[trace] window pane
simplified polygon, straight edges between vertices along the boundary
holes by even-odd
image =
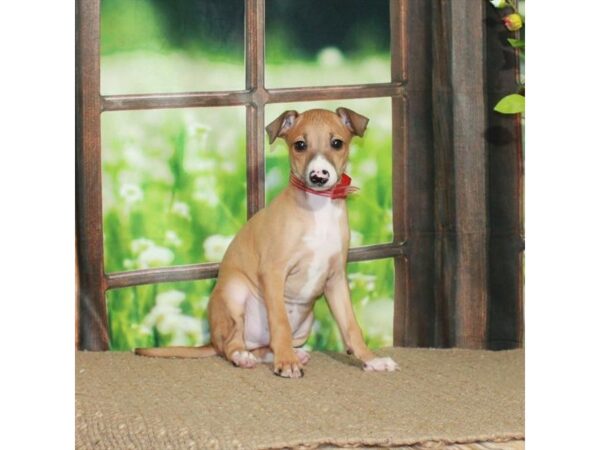
[[[102,114],[102,146],[105,265],[108,272],[204,262],[215,262],[220,260],[228,242],[246,221],[245,140],[245,111],[243,107],[225,108],[112,112]]]
[[[268,87],[314,86],[386,82],[390,82],[389,21],[389,0],[305,0],[301,1],[269,0],[266,4],[266,83]]]
[[[345,100],[321,102],[309,102],[268,105],[266,111],[266,123],[269,123],[285,110],[295,109],[300,112],[313,108],[322,108],[333,110],[340,106],[348,107],[370,119],[364,138],[355,137],[352,142],[347,172],[352,178],[352,184],[360,188],[359,192],[350,196],[347,201],[351,233],[351,246],[355,247],[372,244],[391,242],[393,237],[392,218],[392,185],[391,174],[392,152],[391,129],[391,100],[387,98],[377,99]],[[289,167],[287,147],[282,139],[278,139],[266,153],[266,199],[268,204],[288,183],[289,177]]]
[[[394,273],[394,263],[392,258],[380,260],[350,263],[347,270],[353,308],[367,344],[370,348],[374,349],[393,345]],[[312,349],[319,350],[344,351],[344,345],[339,332],[337,324],[333,318],[324,298],[320,298],[315,305],[315,321],[312,332],[307,344]]]
[[[152,347],[176,345],[202,345],[209,342],[209,325],[207,319],[207,303],[216,280],[203,280],[194,282],[167,283],[111,290],[107,291],[107,302],[111,350],[123,351],[138,347]],[[347,267],[353,307],[367,344],[371,348],[391,346],[393,342],[393,313],[394,273],[393,259],[351,263]],[[315,323],[306,347],[315,350],[345,351],[336,323],[322,297],[315,304]]]
[[[244,89],[244,0],[133,0],[102,0],[101,5],[101,90],[103,94],[120,94]]]
[[[208,299],[214,285],[215,280],[203,280],[194,282],[169,283],[141,286],[112,290],[107,291],[107,305],[109,322],[110,350],[125,351],[138,347],[153,347],[178,345],[191,346],[202,345],[210,341],[207,313]]]

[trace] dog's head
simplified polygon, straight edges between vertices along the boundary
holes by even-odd
[[[346,168],[348,158],[350,141],[355,135],[363,136],[369,119],[349,109],[340,107],[334,112],[322,109],[314,109],[299,113],[294,110],[286,111],[266,127],[271,145],[278,136],[284,138],[289,148],[291,172],[313,190],[326,190],[332,188],[338,181]]]

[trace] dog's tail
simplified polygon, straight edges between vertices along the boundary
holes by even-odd
[[[136,348],[133,352],[137,355],[150,357],[173,358],[202,358],[217,355],[217,350],[210,344],[198,347],[175,347],[153,348]]]

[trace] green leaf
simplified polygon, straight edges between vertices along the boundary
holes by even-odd
[[[518,94],[513,94],[506,96],[499,101],[494,108],[494,110],[500,113],[506,114],[510,114],[523,113],[525,110],[525,96]]]
[[[508,38],[507,40],[510,45],[514,48],[520,49],[524,49],[525,47],[525,41],[522,39],[518,39]]]

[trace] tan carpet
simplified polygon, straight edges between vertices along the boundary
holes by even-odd
[[[393,373],[367,373],[351,358],[341,354],[313,353],[302,380],[284,379],[273,375],[268,364],[254,369],[238,369],[218,357],[190,360],[144,358],[127,353],[78,352],[76,358],[76,448],[127,449],[213,449],[312,448],[331,446],[368,446],[383,447],[419,445],[429,448],[445,448],[439,442],[447,444],[520,440],[524,438],[524,353],[520,350],[497,352],[484,351],[409,349],[394,348],[378,351],[380,355],[392,356],[402,369]]]

